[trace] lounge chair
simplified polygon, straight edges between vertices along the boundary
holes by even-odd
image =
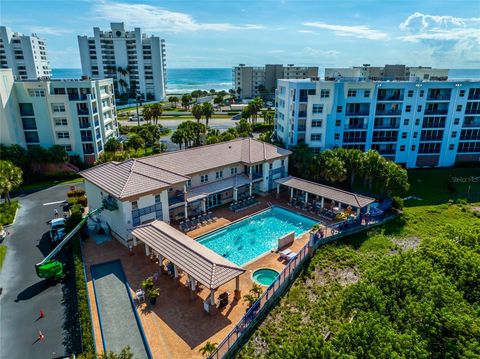
[[[136,298],[139,303],[144,302],[145,302],[145,292],[141,289],[137,289],[139,290],[136,290],[135,294]]]
[[[288,255],[291,255],[289,254],[293,253],[291,249],[288,248],[282,251],[280,251],[280,258],[282,258],[287,259]]]
[[[292,251],[291,253],[286,256],[286,260],[289,261],[290,261],[296,257],[298,253]]]

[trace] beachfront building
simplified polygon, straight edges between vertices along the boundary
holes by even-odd
[[[101,214],[101,222],[109,227],[113,236],[126,245],[132,239],[131,230],[140,225],[157,219],[169,223],[202,213],[224,204],[257,194],[264,194],[276,189],[275,181],[288,175],[288,159],[290,151],[259,141],[248,138],[141,158],[128,160],[120,163],[112,162],[99,165],[81,172],[85,180],[85,187],[91,208],[98,208],[103,205],[106,209]]]
[[[428,81],[423,77],[406,81],[396,80],[366,80],[364,76],[360,78],[337,78],[333,81],[308,80],[279,80],[276,97],[275,131],[278,138],[289,148],[301,143],[307,143],[315,152],[334,147],[357,148],[363,151],[374,149],[385,157],[409,168],[439,166],[452,166],[459,163],[480,161],[480,81],[446,81],[431,80],[431,74]]]
[[[29,80],[15,81],[12,69],[0,69],[0,80],[2,84],[0,88],[0,143],[5,145],[16,144],[26,147],[35,146],[49,147],[55,145],[63,146],[69,155],[79,155],[81,159],[88,163],[92,163],[102,153],[105,142],[110,138],[118,136],[118,129],[113,88],[112,79],[96,80]]]
[[[0,26],[0,68],[11,68],[16,79],[42,79],[51,77],[51,71],[47,56],[47,48],[45,40],[40,38],[35,34],[31,34],[30,36],[17,33],[4,26]]]
[[[251,99],[260,96],[265,96],[273,99],[278,79],[304,79],[318,76],[318,67],[311,67],[295,66],[291,64],[284,66],[280,64],[267,64],[263,67],[256,67],[241,65],[233,67],[232,74],[232,85],[238,99]]]
[[[411,81],[427,80],[436,81],[444,81],[448,79],[448,69],[441,69],[423,66],[411,67],[404,65],[387,65],[378,67],[365,64],[362,66],[358,66],[347,68],[326,68],[324,77],[326,81],[344,80],[365,81],[370,80],[374,81],[381,80],[386,81],[390,80]]]
[[[142,32],[140,28],[136,28],[132,31],[125,30],[124,23],[111,23],[111,31],[102,31],[96,26],[93,30],[94,36],[78,36],[78,41],[83,75],[93,78],[112,78],[118,94],[133,98],[138,94],[147,100],[153,100],[162,101],[166,95],[166,61],[165,40],[153,35],[149,36]]]

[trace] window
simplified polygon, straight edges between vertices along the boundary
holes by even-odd
[[[191,187],[192,183],[190,179],[188,180],[187,181],[187,187]]]
[[[155,196],[155,203],[160,203],[161,201],[160,195],[158,194],[156,195]]]
[[[321,141],[321,134],[311,134],[311,141]]]
[[[403,152],[405,151],[405,145],[401,145],[400,147],[400,151]]]
[[[460,119],[459,118],[455,118],[454,121],[454,125],[458,125],[460,123]]]
[[[329,98],[330,94],[330,90],[322,89],[320,91],[320,97],[323,98]]]
[[[418,105],[417,110],[417,112],[421,112],[422,110],[422,105]]]
[[[348,90],[347,95],[347,97],[355,97],[356,95],[356,90]]]
[[[420,90],[420,92],[419,96],[422,97],[424,96],[424,90]]]
[[[56,118],[54,119],[55,123],[55,126],[67,126],[68,122],[67,124],[67,119],[65,118]]]
[[[460,112],[461,110],[462,112],[462,105],[457,105],[456,111]]]
[[[339,133],[335,133],[334,135],[334,139],[337,140],[341,139],[340,138],[340,134]]]
[[[284,166],[285,164],[285,160],[281,160],[281,166]]]
[[[28,89],[28,93],[30,97],[45,97],[45,91],[42,89]]]
[[[30,103],[19,103],[20,112],[22,116],[34,116],[34,114],[33,105]]]
[[[341,120],[336,120],[336,124],[334,125],[338,126],[341,126]]]
[[[405,111],[407,112],[411,112],[411,105],[407,105]]]
[[[35,118],[22,118],[22,121],[24,130],[33,130],[37,129]]]
[[[418,136],[418,132],[414,132],[413,134],[413,138],[417,138]]]
[[[319,113],[323,113],[323,105],[319,104],[314,104],[312,110],[312,111],[314,114]]]
[[[218,171],[216,172],[216,176],[217,180],[219,178],[223,178],[223,171]]]
[[[414,91],[413,90],[409,90],[407,96],[409,97],[413,97]]]
[[[454,150],[454,144],[450,144],[449,146],[449,150]]]
[[[201,183],[208,182],[208,174],[206,175],[201,175]]]
[[[65,112],[65,105],[62,103],[52,103],[51,105],[53,113],[54,112]]]
[[[56,132],[56,135],[57,139],[68,139],[70,138],[69,133],[70,132],[64,131],[66,132],[62,131],[60,132]]]
[[[364,93],[364,97],[369,97],[370,95],[370,90],[365,90]]]
[[[415,151],[416,150],[416,146],[414,145],[411,146],[411,151]]]
[[[269,170],[272,170],[273,168],[273,163],[269,163]]]
[[[234,167],[232,168],[231,169],[231,175],[237,174],[238,169],[236,168],[238,167]]]
[[[65,145],[62,147],[64,147],[66,152],[71,152],[72,150],[72,146],[70,145]]]
[[[452,138],[456,138],[457,136],[457,132],[455,131],[453,131],[451,135]]]
[[[407,137],[407,132],[402,132],[401,138],[404,139],[408,138]]]
[[[343,107],[341,106],[337,106],[337,113],[341,113],[343,111]]]
[[[322,120],[312,120],[311,125],[312,128],[322,127]]]
[[[465,90],[460,90],[459,95],[460,97],[464,97],[465,95]]]
[[[132,210],[137,210],[138,208],[138,203],[137,201],[133,201],[132,204]]]
[[[418,126],[420,124],[420,120],[418,117],[415,121],[415,125]]]
[[[39,137],[37,132],[35,131],[25,131],[25,138],[27,143],[39,143]]]
[[[409,119],[404,119],[404,125],[407,126],[409,125]]]

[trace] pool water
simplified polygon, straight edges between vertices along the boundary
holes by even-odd
[[[263,268],[255,271],[252,275],[252,279],[256,282],[260,284],[265,286],[269,286],[274,282],[277,277],[279,273],[276,271],[272,269],[268,268]]]
[[[209,234],[200,237],[198,241],[205,246],[236,264],[241,266],[251,261],[257,257],[273,249],[277,249],[278,239],[293,231],[296,237],[308,231],[317,222],[309,218],[279,207],[274,206],[269,209],[258,214],[247,218]]]

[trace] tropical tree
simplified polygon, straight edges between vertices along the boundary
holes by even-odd
[[[252,118],[252,122],[256,122],[258,117],[258,113],[262,108],[264,105],[263,101],[260,97],[256,97],[249,103],[247,107],[249,110],[250,114]]]
[[[338,148],[333,151],[341,158],[345,165],[345,167],[350,178],[350,187],[353,187],[355,181],[356,175],[362,171],[364,159],[364,153],[358,149],[352,149]]]
[[[189,94],[184,94],[181,99],[182,105],[186,111],[189,107],[192,101],[192,96]]]
[[[252,126],[247,120],[243,119],[242,119],[236,124],[236,128],[235,129],[239,137],[248,137],[251,135],[252,131]]]
[[[203,110],[203,114],[205,117],[206,123],[205,123],[208,128],[208,122],[209,120],[212,116],[214,112],[214,110],[213,105],[209,102],[205,102],[202,106]]]
[[[151,123],[151,122],[153,118],[153,111],[151,105],[144,105],[142,113],[144,119],[147,123]]]
[[[248,106],[244,108],[243,108],[240,115],[241,118],[246,120],[249,121],[251,117],[250,108],[249,110]]]
[[[138,132],[138,136],[139,136],[143,139],[144,143],[144,150],[146,154],[147,145],[152,145],[154,141],[152,133],[147,127],[144,128]]]
[[[113,137],[112,137],[105,143],[104,148],[106,152],[110,152],[112,153],[119,152],[123,150],[123,146],[122,144],[117,138]]]
[[[143,147],[145,143],[144,139],[140,136],[138,134],[134,133],[135,134],[130,135],[128,139],[125,144],[125,146],[129,149],[133,149],[137,154],[138,149],[142,148]]]
[[[203,115],[203,109],[202,105],[198,104],[194,104],[192,107],[191,111],[193,116],[194,116],[198,123],[201,119]]]
[[[199,349],[200,354],[201,354],[206,357],[207,357],[214,353],[217,347],[217,343],[212,343],[209,341],[207,341],[203,347]]]
[[[100,359],[133,359],[134,357],[132,352],[131,351],[129,346],[125,347],[127,348],[123,348],[121,352],[117,354],[111,351],[108,351],[104,353],[102,353],[97,357]]]
[[[179,103],[179,98],[175,96],[170,96],[168,99],[169,102],[174,104],[175,109],[177,106],[178,101]]]
[[[385,161],[382,173],[383,182],[383,188],[387,195],[391,196],[394,194],[401,194],[406,192],[409,188],[408,175],[406,170],[399,165],[391,161]]]
[[[4,197],[5,202],[10,203],[10,192],[18,187],[22,184],[23,180],[23,173],[21,169],[13,164],[12,162],[8,161],[0,160],[0,190]]]
[[[46,150],[46,153],[48,160],[49,163],[65,163],[68,159],[68,155],[65,149],[65,147],[58,145],[54,145],[52,146]]]
[[[152,112],[152,116],[156,125],[158,124],[158,120],[161,116],[163,112],[163,109],[160,103],[155,103],[151,105]]]
[[[330,183],[336,183],[345,181],[347,177],[347,171],[345,167],[345,164],[342,160],[334,151],[330,150],[326,150],[316,157],[319,171],[316,171],[314,174],[316,180],[320,179],[316,175],[320,174],[322,178],[326,181]]]
[[[314,154],[308,145],[304,143],[300,143],[292,149],[293,152],[289,161],[293,171],[292,172],[296,175],[303,178],[310,179],[312,172],[312,165],[314,158]]]
[[[374,178],[376,178],[381,172],[385,164],[385,160],[377,151],[373,150],[368,150],[364,155],[364,159],[362,169],[362,174],[364,177],[364,188],[368,187],[369,191],[372,191]]]
[[[214,99],[213,101],[214,103],[217,107],[221,105],[223,102],[223,96],[217,95]]]
[[[182,149],[182,145],[186,142],[185,136],[186,138],[184,131],[180,129],[180,130],[178,129],[172,133],[171,137],[171,141],[176,144],[179,145],[180,149]]]

